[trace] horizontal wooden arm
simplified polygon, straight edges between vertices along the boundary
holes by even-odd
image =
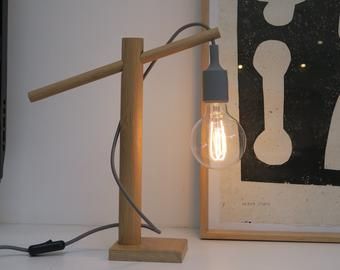
[[[46,86],[33,90],[28,93],[29,100],[33,102],[55,95],[79,86],[95,81],[122,71],[123,67],[123,62],[121,60],[86,72]],[[144,64],[158,59],[204,43],[220,37],[220,33],[217,27],[212,29],[202,31],[197,34],[191,36],[171,43],[142,53],[141,58],[141,62]]]
[[[63,80],[54,83],[31,91],[28,93],[29,101],[33,102],[55,95],[71,89],[94,81],[122,71],[123,65],[123,61],[117,61],[117,62],[100,67],[86,72]]]
[[[158,59],[179,52],[210,41],[214,39],[220,38],[220,34],[218,28],[214,28],[209,30],[205,30],[198,33],[189,37],[176,41],[142,53],[141,58],[142,63],[144,64]]]

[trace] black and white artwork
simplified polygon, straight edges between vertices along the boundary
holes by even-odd
[[[239,118],[247,136],[247,148],[241,163],[241,181],[300,184],[307,185],[325,185],[340,186],[340,18],[340,0],[238,0],[237,17]]]
[[[220,47],[220,63],[228,71],[230,99],[228,103],[228,109],[232,116],[239,120],[247,135],[247,149],[241,161],[222,171],[209,171],[207,193],[208,229],[224,231],[229,235],[236,231],[252,232],[251,237],[258,231],[275,232],[301,232],[334,233],[340,242],[340,64],[340,0],[209,0],[209,8],[210,24],[218,26],[222,37],[217,41]]]

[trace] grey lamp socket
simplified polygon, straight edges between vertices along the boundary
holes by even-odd
[[[227,72],[220,65],[219,60],[219,56],[218,45],[214,44],[209,45],[210,53],[210,63],[207,69],[203,71],[203,101],[208,102],[221,102],[225,103],[228,102],[228,81]]]

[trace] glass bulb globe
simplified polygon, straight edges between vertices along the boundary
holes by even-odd
[[[226,103],[205,103],[205,113],[202,119],[199,120],[194,126],[192,130],[191,143],[191,149],[194,156],[203,166],[213,169],[222,169],[240,160],[245,151],[246,145],[246,138],[244,130],[238,122],[228,113]]]

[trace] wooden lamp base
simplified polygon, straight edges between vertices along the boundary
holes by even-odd
[[[141,245],[120,245],[117,241],[109,250],[109,260],[118,261],[132,261],[155,262],[182,263],[187,250],[187,239],[163,238],[141,238]]]

